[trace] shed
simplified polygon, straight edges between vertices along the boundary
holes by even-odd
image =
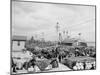
[[[69,38],[64,40],[61,42],[61,44],[71,46],[73,45],[73,42],[74,44],[77,40]]]
[[[17,51],[21,50],[25,48],[25,43],[27,39],[27,37],[25,36],[21,36],[15,35],[13,36],[12,37],[12,50]]]

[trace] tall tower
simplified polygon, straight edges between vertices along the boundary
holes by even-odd
[[[81,38],[82,33],[78,33],[78,42],[79,42],[83,41],[82,36]]]
[[[59,33],[59,42],[63,41],[62,40],[62,35],[63,34]]]
[[[56,25],[56,29],[57,37],[57,41],[59,41],[59,33],[60,29],[59,22],[57,22]]]
[[[60,28],[59,23],[58,21],[56,24],[56,30],[58,34]]]
[[[78,33],[79,37],[79,40],[81,40],[81,37],[82,33]]]

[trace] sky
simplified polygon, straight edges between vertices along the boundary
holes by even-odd
[[[95,40],[95,7],[93,6],[85,6],[77,5],[61,4],[44,3],[30,2],[24,2],[16,1],[12,1],[12,35],[21,35],[29,37],[33,36],[38,39],[43,37],[46,39],[44,40],[49,40],[53,41],[57,40],[57,36],[56,27],[57,22],[59,22],[59,28],[60,26],[59,32],[61,32],[63,34],[62,32],[64,31],[68,31],[69,35],[73,38],[79,38],[78,33],[81,33],[81,38],[87,41],[91,41],[94,42]],[[66,37],[66,35],[61,35],[64,37]]]

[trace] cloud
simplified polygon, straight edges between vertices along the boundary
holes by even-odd
[[[54,40],[58,37],[56,37],[55,25],[56,27],[56,22],[59,22],[60,28],[61,31],[65,30],[69,30],[69,31],[74,34],[70,36],[76,35],[76,33],[81,32],[84,34],[84,38],[87,40],[91,39],[91,40],[95,38],[95,11],[95,7],[87,6],[79,6],[73,5],[53,4],[39,3],[31,2],[27,2],[13,1],[12,4],[12,32],[14,36],[15,34],[22,35],[34,35],[34,33],[38,33],[38,34],[42,32],[45,32],[45,39],[50,40]],[[86,21],[91,20],[88,22]],[[86,22],[88,23],[85,23]],[[91,36],[93,37],[90,37]]]

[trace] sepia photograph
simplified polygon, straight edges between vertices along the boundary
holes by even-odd
[[[21,74],[27,74],[42,73],[59,72],[76,71],[95,70],[96,70],[96,6],[94,5],[71,4],[67,3],[59,3],[45,2],[17,0],[11,0],[11,48],[11,55],[10,60],[11,58],[11,63],[10,67],[12,75]]]

